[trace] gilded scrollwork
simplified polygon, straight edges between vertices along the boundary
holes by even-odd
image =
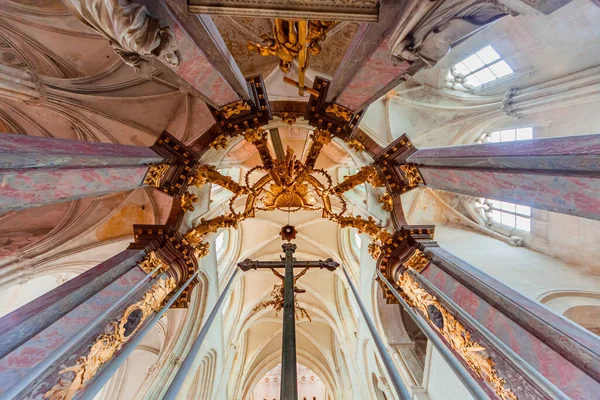
[[[379,226],[371,216],[364,220],[360,215],[355,217],[340,217],[330,216],[329,218],[339,224],[341,228],[356,228],[359,232],[367,234],[375,240],[379,241],[382,245],[386,244],[392,239],[392,234],[384,228]]]
[[[193,193],[187,192],[186,192],[182,195],[181,200],[181,208],[186,212],[191,211],[195,211],[194,203],[195,204],[199,200],[197,195]]]
[[[373,242],[368,245],[368,251],[374,260],[378,260],[382,252],[381,247],[377,244],[374,242]]]
[[[354,138],[348,138],[344,140],[350,149],[351,149],[359,153],[363,152],[365,149],[365,147],[361,142]]]
[[[214,149],[217,150],[222,149],[226,149],[228,145],[228,137],[225,135],[220,135],[212,141],[210,142],[209,147]]]
[[[202,218],[199,224],[198,224],[184,235],[184,238],[188,244],[194,247],[200,246],[202,238],[207,234],[217,232],[218,229],[223,228],[237,228],[239,223],[243,218],[243,216],[239,214],[230,214],[228,215],[221,215],[208,220]]]
[[[147,173],[145,177],[143,182],[144,184],[155,188],[159,188],[162,180],[166,173],[169,168],[169,164],[154,164],[150,165]]]
[[[399,167],[403,172],[406,178],[408,183],[408,187],[412,188],[417,186],[420,184],[424,183],[421,175],[417,167],[412,165],[404,164],[399,166]]]
[[[138,264],[146,273],[150,274],[156,267],[162,267],[154,274],[157,275],[162,273],[168,269],[168,265],[164,264],[162,260],[158,257],[155,251],[150,251]]]
[[[250,111],[251,109],[250,105],[244,101],[241,100],[225,106],[218,112],[223,116],[224,119],[229,119],[234,116],[246,111]]]
[[[419,285],[420,284],[406,271],[400,275],[397,284],[402,290],[402,294],[411,306],[419,309],[424,316],[431,321],[434,328],[439,331],[453,349],[465,362],[474,373],[482,379],[490,383],[498,397],[504,400],[517,400],[517,397],[513,391],[505,387],[506,380],[500,377],[496,371],[494,361],[489,357],[486,348],[471,338],[471,334],[435,297]]]
[[[345,177],[344,181],[343,181],[331,189],[331,192],[337,194],[341,194],[352,189],[357,186],[366,182],[367,182],[376,187],[380,187],[384,186],[384,183],[380,176],[378,171],[374,166],[368,165],[370,166],[364,166],[356,173],[352,175]]]
[[[381,203],[383,211],[392,212],[394,208],[392,196],[387,192],[386,192],[378,198],[378,202]]]
[[[283,122],[290,126],[296,123],[297,119],[297,117],[292,113],[287,112],[283,112],[279,114],[279,116]]]
[[[175,288],[176,284],[173,278],[159,279],[144,295],[143,299],[130,306],[125,310],[120,319],[111,323],[108,331],[98,336],[85,356],[79,358],[75,365],[62,369],[58,374],[62,376],[57,384],[44,394],[44,399],[57,400],[72,400],[83,386],[92,379],[105,363],[109,361],[122,347],[141,327],[148,316],[161,309],[166,298]]]
[[[326,112],[344,120],[347,122],[350,122],[354,113],[350,110],[344,107],[333,103],[326,107]]]
[[[415,271],[420,272],[426,268],[430,261],[426,258],[424,253],[420,249],[415,249],[415,250],[409,259],[402,264],[406,267],[414,269]]]
[[[207,183],[211,183],[216,184],[226,189],[239,196],[248,192],[247,188],[235,182],[231,178],[220,173],[215,166],[207,165],[204,164],[199,166],[188,180],[189,185],[199,187]]]

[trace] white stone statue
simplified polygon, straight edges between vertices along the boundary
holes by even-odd
[[[159,20],[150,16],[146,7],[129,0],[63,0],[66,6],[82,21],[108,39],[117,54],[129,65],[139,67],[142,56],[164,57],[171,66],[178,66],[179,60],[176,50],[177,44],[173,32],[167,27],[162,29],[159,24]]]
[[[417,22],[409,21],[400,21],[405,25],[414,25],[413,29],[396,38],[391,49],[393,63],[400,63],[404,61],[412,62],[418,59],[422,60],[430,66],[435,65],[450,49],[452,43],[489,24],[504,16],[514,13],[505,6],[494,1],[484,0],[444,0],[439,6],[433,8]]]

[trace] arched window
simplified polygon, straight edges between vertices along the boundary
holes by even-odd
[[[455,65],[447,72],[446,81],[448,87],[456,90],[469,91],[491,82],[509,75],[513,74],[513,70],[499,55],[492,46],[487,46],[461,61]]]
[[[226,245],[226,241],[228,238],[228,233],[230,233],[226,230],[223,230],[216,236],[215,241],[215,252],[217,260],[217,261],[221,258],[227,247]]]
[[[350,238],[352,250],[357,260],[360,262],[360,258],[362,246],[362,239],[359,231],[355,229],[352,229],[350,234]]]

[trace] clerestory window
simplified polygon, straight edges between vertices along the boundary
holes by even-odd
[[[447,73],[446,79],[448,87],[456,90],[471,91],[481,86],[514,73],[513,69],[504,61],[491,45],[482,49],[453,66]]]

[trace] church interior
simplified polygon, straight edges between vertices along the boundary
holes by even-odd
[[[600,0],[0,0],[0,399],[101,400],[480,400],[594,399],[600,392]]]

